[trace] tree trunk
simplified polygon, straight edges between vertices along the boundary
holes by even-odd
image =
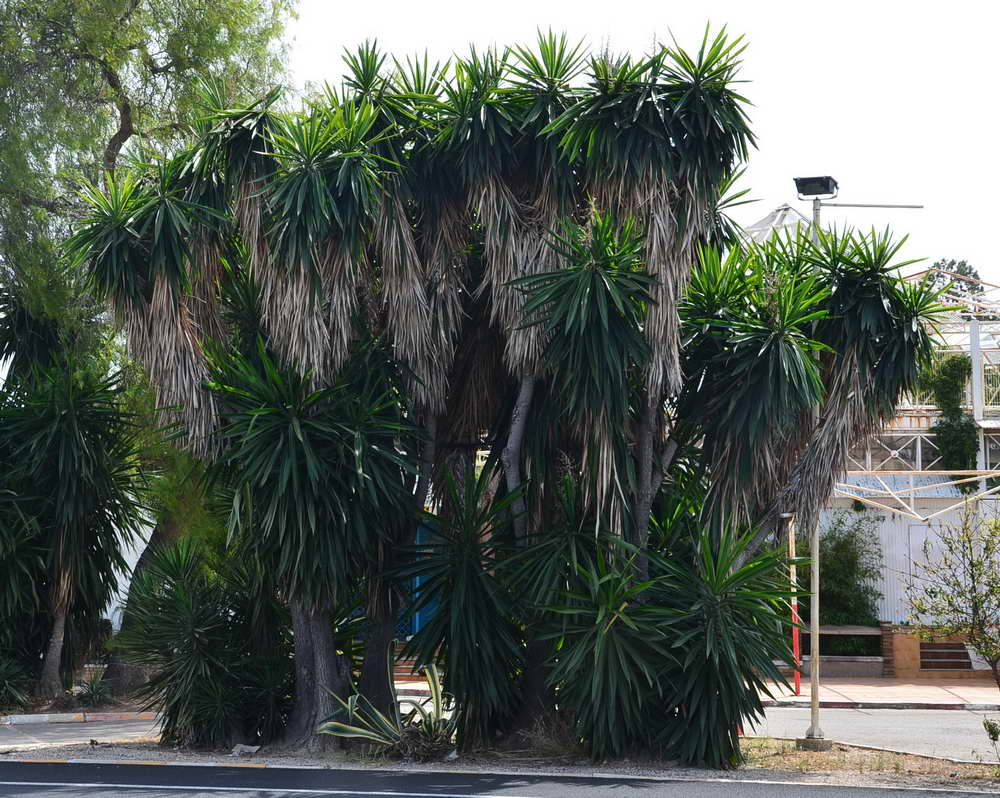
[[[380,557],[375,572],[370,575],[366,610],[367,620],[367,634],[359,690],[381,712],[390,715],[394,710],[395,693],[393,687],[394,644],[400,606],[398,592],[391,579],[387,579],[384,575],[395,563],[395,552],[415,542],[417,529],[422,520],[421,515],[428,501],[436,454],[437,417],[429,410],[426,414],[426,437],[421,455],[414,495],[414,508],[416,515],[414,523],[404,528],[403,538],[397,546],[380,546]]]
[[[285,734],[286,742],[293,744],[305,744],[312,735],[314,726],[313,699],[316,684],[315,659],[308,609],[301,601],[294,601],[289,605],[293,628],[295,681],[295,697]]]
[[[392,680],[394,657],[393,645],[396,637],[397,611],[394,586],[387,580],[376,574],[371,574],[368,591],[365,651],[359,687],[359,691],[383,714],[390,715],[393,710],[394,695]]]
[[[648,578],[649,564],[645,549],[648,541],[649,529],[649,518],[655,493],[659,485],[654,485],[654,473],[659,472],[654,467],[655,440],[659,410],[659,402],[652,397],[648,397],[643,413],[638,434],[638,488],[633,509],[634,516],[632,541],[640,550],[637,562],[638,580],[643,581]]]
[[[43,662],[42,670],[38,688],[38,697],[46,699],[54,699],[62,693],[63,687],[60,675],[60,670],[65,633],[65,628],[68,611],[68,607],[61,603],[54,613],[54,622],[48,647]]]
[[[316,727],[339,707],[334,694],[346,699],[349,683],[348,669],[341,656],[337,653],[333,633],[331,612],[327,609],[316,609],[300,601],[293,601],[290,607],[292,617],[295,652],[295,700],[286,731],[285,739],[290,745],[307,747],[311,751],[330,751],[340,747],[339,739],[330,735],[316,735]]]
[[[334,696],[346,699],[348,694],[350,681],[347,662],[337,653],[333,630],[332,616],[330,610],[318,610],[313,613],[311,619],[311,628],[315,667],[314,714],[312,728],[314,732],[316,727],[334,713],[340,705]],[[331,751],[341,748],[341,739],[330,735],[318,735],[314,733],[308,746],[312,751]]]
[[[525,652],[525,667],[521,682],[520,702],[505,734],[505,744],[510,747],[518,747],[530,741],[525,739],[537,722],[548,715],[553,709],[550,692],[547,683],[548,672],[547,661],[550,650],[550,645],[535,635],[528,641]]]
[[[512,412],[508,439],[502,455],[507,491],[513,494],[522,488],[521,472],[521,455],[524,433],[526,428],[536,380],[535,376],[526,376],[521,379],[517,400]],[[527,531],[526,504],[522,496],[518,495],[512,504],[514,533],[518,541],[523,541]]]
[[[177,541],[181,534],[181,529],[171,518],[155,524],[149,539],[139,558],[131,575],[125,605],[123,609],[120,634],[130,629],[134,621],[134,594],[132,588],[148,566],[157,551]],[[138,667],[127,663],[118,649],[113,649],[108,665],[104,672],[103,678],[109,685],[114,696],[124,696],[134,691],[144,680],[143,671]]]

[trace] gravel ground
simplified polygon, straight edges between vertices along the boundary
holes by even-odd
[[[35,752],[0,752],[0,761],[19,759],[175,762],[190,764],[235,764],[286,767],[377,769],[452,772],[524,773],[585,776],[639,776],[672,779],[730,779],[734,781],[772,781],[857,786],[947,788],[995,794],[1000,791],[1000,769],[994,766],[953,764],[923,757],[885,754],[838,745],[833,753],[820,755],[794,751],[793,743],[787,741],[756,740],[747,742],[749,765],[736,771],[725,772],[672,766],[667,762],[622,761],[611,764],[591,765],[585,760],[571,761],[565,757],[547,759],[520,753],[463,756],[453,761],[422,764],[340,754],[313,756],[272,751],[236,758],[228,756],[227,752],[193,752],[161,747],[154,743],[104,743],[46,748]]]

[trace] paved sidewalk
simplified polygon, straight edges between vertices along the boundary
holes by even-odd
[[[93,739],[99,742],[120,741],[156,741],[159,733],[156,722],[147,720],[134,721],[97,721],[86,723],[53,723],[0,726],[0,753],[22,752],[26,755],[53,746],[87,744]]]
[[[821,706],[835,708],[958,709],[1000,711],[1000,690],[991,679],[959,680],[910,680],[879,678],[821,677],[820,692]],[[800,696],[796,696],[788,689],[776,687],[773,692],[776,698],[766,702],[766,706],[807,706],[810,700],[810,686],[808,678],[803,677]]]

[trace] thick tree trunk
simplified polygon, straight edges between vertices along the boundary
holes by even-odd
[[[382,713],[388,715],[392,712],[394,696],[391,680],[395,653],[392,649],[396,636],[397,610],[394,586],[387,580],[374,573],[370,578],[368,593],[365,652],[359,687],[359,691]]]
[[[529,741],[525,739],[537,722],[553,710],[552,697],[547,684],[548,672],[547,660],[552,647],[547,642],[539,639],[536,634],[528,641],[525,652],[525,669],[521,681],[520,702],[505,734],[505,744],[509,747],[519,747]]]
[[[286,730],[286,741],[292,744],[305,744],[312,735],[314,726],[313,698],[316,684],[315,659],[308,608],[301,601],[295,601],[290,604],[294,643],[295,699]]]
[[[521,471],[521,451],[536,380],[535,376],[524,376],[521,380],[517,399],[512,413],[507,443],[502,455],[507,491],[512,494],[520,490],[522,486]],[[513,514],[513,525],[516,537],[519,541],[523,541],[527,533],[526,502],[519,494],[511,506]]]
[[[337,653],[333,633],[331,612],[327,609],[316,609],[300,601],[296,601],[291,604],[295,652],[295,700],[286,731],[286,742],[295,746],[303,746],[315,751],[335,750],[340,747],[339,739],[329,735],[316,735],[316,727],[338,708],[334,695],[346,698],[349,685],[348,669],[341,656]]]
[[[122,616],[122,623],[119,634],[130,629],[134,621],[134,594],[132,588],[148,566],[157,551],[177,541],[181,534],[181,529],[171,518],[155,524],[149,539],[139,558],[131,575]],[[141,685],[144,679],[142,670],[136,666],[128,664],[118,650],[112,650],[110,660],[103,677],[115,696],[123,696],[132,692]]]
[[[68,611],[68,606],[61,606],[54,612],[54,621],[49,643],[44,659],[38,689],[39,698],[54,699],[62,693],[63,687],[60,675],[60,670],[65,634],[65,628]]]
[[[340,705],[334,696],[346,699],[349,691],[350,677],[348,672],[349,666],[337,652],[333,632],[332,616],[329,610],[321,610],[313,613],[311,619],[311,629],[314,654],[316,681],[314,695],[314,706],[313,729],[333,714]],[[318,735],[314,734],[309,743],[310,750],[329,751],[339,749],[341,745],[341,739],[330,735]]]

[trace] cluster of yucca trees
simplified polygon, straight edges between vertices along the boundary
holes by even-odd
[[[754,245],[732,241],[721,197],[754,141],[736,84],[742,43],[722,33],[706,37],[696,54],[668,45],[642,57],[588,52],[548,33],[533,46],[472,52],[444,64],[392,60],[368,44],[347,57],[344,81],[287,112],[274,92],[247,108],[234,108],[209,84],[186,150],[109,175],[105,189],[89,188],[90,212],[68,247],[126,330],[128,345],[229,500],[231,528],[246,552],[263,563],[291,612],[297,677],[287,736],[305,740],[355,682],[332,621],[340,608],[357,600],[366,613],[365,654],[357,684],[377,707],[391,700],[384,664],[403,602],[401,586],[420,576],[416,607],[436,603],[437,613],[410,643],[421,659],[443,659],[446,683],[462,706],[461,742],[488,745],[548,712],[566,709],[595,757],[646,747],[726,766],[738,761],[737,727],[760,707],[756,689],[783,653],[780,558],[754,554],[786,511],[813,516],[845,462],[847,446],[890,412],[929,350],[934,293],[895,278],[897,245],[887,235],[835,235]],[[438,510],[429,543],[413,545],[425,505]]]

